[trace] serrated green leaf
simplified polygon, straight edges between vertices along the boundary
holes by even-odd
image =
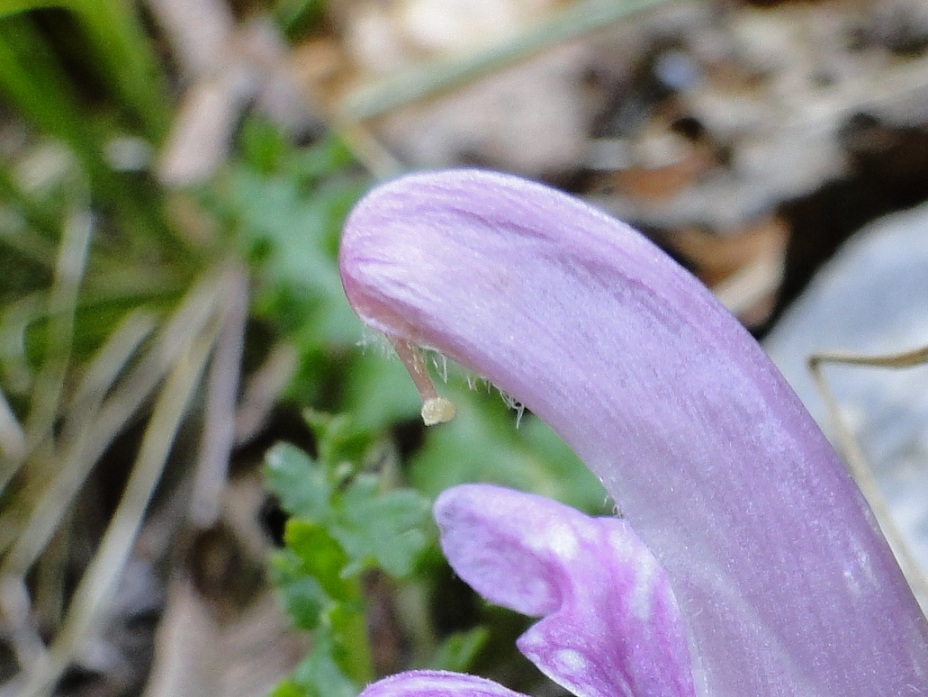
[[[345,446],[350,443],[358,436],[359,432],[354,426],[351,416],[347,414],[330,414],[310,409],[303,411],[304,419],[315,435],[317,440],[320,462],[330,467],[336,466],[345,457],[342,452]]]
[[[319,523],[294,518],[288,521],[285,530],[285,544],[300,560],[302,573],[317,580],[324,591],[332,598],[339,601],[356,600],[356,585],[345,579],[345,571],[350,559],[339,542]]]
[[[428,543],[428,538],[423,530],[429,518],[430,505],[427,499],[410,489],[379,493],[376,477],[362,474],[352,482],[337,502],[338,522],[332,532],[349,554],[356,565],[362,567],[375,563],[393,577],[404,577],[411,573],[416,560]]]
[[[329,502],[332,492],[323,468],[300,449],[290,443],[278,443],[269,450],[266,456],[265,479],[270,489],[279,499],[284,510],[292,516],[320,521],[329,517]]]
[[[309,355],[317,348],[331,344],[349,347],[358,341],[359,327],[342,291],[336,260],[341,226],[348,211],[366,187],[366,182],[357,178],[333,177],[327,167],[343,167],[343,146],[333,143],[303,152],[280,155],[265,135],[256,132],[253,155],[263,171],[243,166],[232,169],[226,179],[229,216],[258,271],[255,305],[258,313],[280,324],[293,338],[301,355]],[[269,175],[268,168],[280,170]]]
[[[295,580],[288,584],[280,586],[283,592],[284,606],[295,627],[309,631],[315,629],[319,624],[324,608],[323,596],[320,586],[314,579],[304,577]]]
[[[289,549],[273,555],[271,562],[271,572],[274,583],[280,590],[285,609],[295,626],[307,630],[312,630],[318,625],[324,611],[332,602],[317,579],[306,576],[301,559]]]
[[[338,224],[329,201],[303,192],[296,182],[282,177],[266,177],[248,168],[240,167],[231,172],[229,183],[233,199],[237,202],[243,238],[250,246],[260,242],[268,243],[264,272],[271,282],[283,282],[298,285],[324,297],[335,297],[341,287],[333,255],[326,248],[326,239],[332,227]]]

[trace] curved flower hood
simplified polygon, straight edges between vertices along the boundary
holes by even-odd
[[[488,378],[551,425],[593,470],[665,570],[680,607],[693,660],[697,694],[714,697],[866,697],[928,693],[928,626],[857,488],[810,417],[755,342],[702,285],[631,228],[562,193],[513,177],[473,169],[409,175],[374,190],[358,204],[346,224],[340,260],[345,293],[362,319],[394,340],[433,348]]]

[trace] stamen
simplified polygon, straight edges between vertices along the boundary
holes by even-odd
[[[406,342],[396,341],[390,339],[398,356],[405,366],[422,398],[423,405],[420,413],[425,425],[430,426],[449,421],[455,416],[455,407],[450,401],[438,395],[428,373],[426,365],[420,353],[412,346]]]

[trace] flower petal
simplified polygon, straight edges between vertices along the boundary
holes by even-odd
[[[867,506],[826,440],[755,342],[695,279],[634,231],[573,198],[514,177],[472,170],[409,175],[373,191],[354,209],[346,225],[340,260],[345,293],[361,318],[393,339],[431,347],[483,375],[548,422],[595,472],[667,572],[686,622],[701,696],[862,696],[928,693],[928,628]]]
[[[442,548],[456,572],[487,599],[525,614],[546,617],[521,636],[518,646],[544,673],[579,697],[691,697],[694,693],[691,662],[680,614],[663,570],[626,521],[615,518],[592,518],[549,499],[494,486],[461,485],[445,491],[435,503],[435,516],[441,530]]]
[[[362,691],[359,697],[525,697],[525,695],[510,690],[488,680],[470,675],[439,671],[410,671],[379,680]]]

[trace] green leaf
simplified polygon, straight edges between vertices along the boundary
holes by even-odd
[[[270,490],[280,499],[283,509],[292,516],[320,521],[327,519],[329,515],[329,502],[332,492],[323,468],[300,449],[290,443],[278,443],[266,454],[265,478]]]
[[[252,247],[258,243],[267,245],[264,271],[270,282],[284,282],[297,284],[323,296],[334,296],[336,291],[340,292],[340,283],[332,254],[325,249],[325,235],[334,223],[328,202],[316,195],[304,195],[297,183],[285,178],[269,178],[241,166],[230,174],[230,185],[232,197],[238,204],[242,232],[245,242]]]
[[[356,600],[356,586],[345,579],[345,569],[349,562],[348,555],[336,539],[319,523],[294,518],[288,521],[285,531],[285,544],[300,560],[302,573],[317,580],[324,591],[331,597],[340,601]]]
[[[324,610],[332,602],[316,579],[306,576],[300,558],[288,549],[272,556],[271,565],[272,578],[275,584],[280,590],[285,609],[295,626],[305,630],[314,630],[319,624]]]
[[[277,685],[270,694],[269,697],[309,697],[309,693],[295,682],[290,680],[285,680]]]
[[[315,633],[313,648],[310,653],[297,668],[292,680],[313,697],[356,697],[360,689],[344,673],[337,658],[337,646],[328,630],[320,629]]]
[[[274,14],[278,24],[284,32],[288,39],[293,40],[299,38],[317,22],[323,17],[325,4],[322,0],[278,0],[274,6]]]
[[[67,6],[67,3],[60,0],[56,1],[52,0],[0,0],[0,19],[12,14],[50,7]]]
[[[262,119],[251,117],[246,120],[242,127],[239,142],[242,156],[247,165],[261,175],[269,176],[278,171],[290,150],[290,146],[283,134],[273,125]]]
[[[378,480],[370,475],[359,475],[347,488],[338,503],[338,522],[333,532],[357,565],[364,567],[375,564],[394,577],[400,578],[411,574],[416,560],[428,543],[429,538],[423,530],[429,519],[430,505],[427,499],[409,489],[378,493]]]
[[[332,177],[333,173],[344,170],[355,161],[352,150],[341,140],[332,136],[321,141],[310,148],[294,151],[287,164],[287,172],[304,185],[314,185]]]
[[[356,686],[374,678],[365,622],[365,604],[359,574],[368,568],[380,568],[394,577],[408,575],[430,539],[424,531],[430,507],[428,501],[412,489],[381,491],[381,476],[358,472],[360,462],[370,455],[373,433],[356,427],[349,416],[307,411],[304,417],[314,432],[318,456],[315,460],[290,444],[278,444],[268,453],[265,474],[269,487],[293,516],[286,524],[284,539],[286,549],[274,558],[274,581],[281,590],[287,610],[297,626],[314,631],[312,651],[283,689],[297,689],[315,697],[354,697]]]
[[[486,627],[480,626],[468,631],[452,634],[440,645],[430,665],[430,669],[458,672],[467,672],[473,664],[478,654],[486,646],[489,636],[489,631]]]
[[[340,414],[334,415],[307,408],[303,413],[304,418],[316,437],[319,451],[319,461],[333,471],[341,468],[343,461],[359,459],[363,454],[363,450],[369,446],[370,438],[369,434],[356,428],[354,421],[349,414]],[[338,477],[330,478],[336,485],[340,484]]]
[[[358,340],[359,326],[344,296],[336,263],[341,226],[350,208],[366,187],[366,182],[355,177],[335,176],[326,167],[343,167],[339,146],[329,145],[322,152],[312,148],[308,153],[280,155],[271,137],[255,128],[250,156],[262,170],[241,166],[230,170],[226,179],[226,221],[233,227],[257,270],[256,305],[258,313],[277,323],[296,340],[297,347],[303,355],[331,344],[350,346]],[[276,168],[282,171],[269,175],[267,171]]]

